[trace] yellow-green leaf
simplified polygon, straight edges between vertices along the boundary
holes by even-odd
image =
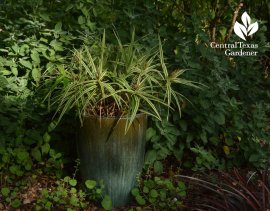
[[[39,82],[39,81],[41,77],[41,73],[40,69],[36,68],[35,67],[32,71],[32,76],[35,82]]]
[[[20,60],[19,63],[25,67],[29,69],[32,69],[32,65],[31,62],[30,62],[26,60]]]

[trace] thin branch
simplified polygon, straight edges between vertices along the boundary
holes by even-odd
[[[229,0],[227,5],[220,10],[219,6],[218,8],[218,3],[217,1],[214,9],[214,10],[216,14],[215,13],[215,17],[211,24],[212,27],[211,32],[211,38],[212,42],[215,42],[216,40],[216,35],[217,23],[219,19],[221,19],[227,9],[229,4],[230,4],[230,0]]]
[[[243,2],[240,1],[235,11],[234,10],[234,15],[233,17],[231,26],[225,39],[225,43],[228,39],[229,40],[230,37],[232,33],[234,26],[235,23],[239,12],[240,10],[243,6]]]

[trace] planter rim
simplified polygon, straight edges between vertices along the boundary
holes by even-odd
[[[99,119],[130,119],[130,118],[126,116],[126,115],[122,117],[120,116],[121,117],[114,116],[110,117],[104,116],[88,115],[84,115],[84,118]],[[138,117],[147,116],[147,114],[141,113],[137,114],[136,113],[136,118]]]

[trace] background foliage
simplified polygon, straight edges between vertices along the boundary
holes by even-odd
[[[90,37],[100,37],[105,28],[109,42],[115,43],[113,29],[117,31],[122,41],[130,41],[131,30],[135,29],[138,38],[146,36],[145,45],[154,47],[157,43],[151,37],[159,34],[164,44],[164,53],[171,71],[180,68],[187,68],[186,78],[203,83],[207,86],[201,90],[194,90],[178,87],[188,99],[182,105],[183,112],[181,120],[174,112],[169,119],[162,122],[152,121],[147,136],[146,168],[153,168],[158,174],[163,172],[163,160],[169,156],[175,156],[179,163],[179,167],[196,170],[229,168],[233,166],[262,168],[269,155],[269,113],[270,109],[269,48],[269,18],[270,4],[265,0],[256,1],[246,0],[240,10],[238,19],[244,10],[255,20],[259,21],[259,29],[250,42],[259,44],[259,57],[225,57],[223,50],[209,48],[210,41],[231,43],[241,40],[234,35],[228,36],[234,13],[239,4],[238,0],[222,1],[152,0],[145,1],[139,0],[130,2],[121,0],[108,1],[102,0],[57,0],[44,1],[40,0],[3,0],[0,4],[0,146],[0,166],[1,186],[12,178],[21,177],[34,169],[40,168],[44,171],[59,175],[63,174],[62,166],[77,156],[73,149],[76,134],[69,129],[74,127],[75,122],[69,115],[57,129],[52,118],[53,111],[47,111],[45,102],[41,101],[49,87],[42,86],[42,75],[48,68],[61,70],[64,64],[69,64],[68,56],[74,48],[78,47]],[[69,165],[64,165],[66,170],[70,170]]]

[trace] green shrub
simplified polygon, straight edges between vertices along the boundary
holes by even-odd
[[[67,176],[62,179],[56,181],[56,186],[51,189],[46,188],[41,190],[41,194],[35,203],[35,209],[38,210],[44,210],[42,209],[50,210],[62,208],[66,208],[67,210],[71,210],[81,208],[86,208],[90,199],[94,203],[101,202],[102,207],[106,210],[110,210],[112,207],[112,203],[110,197],[106,195],[103,197],[104,185],[101,181],[99,184],[93,180],[89,180],[85,181],[84,189],[80,188],[78,183],[76,179]]]
[[[181,14],[175,13],[172,18],[169,14],[164,37],[172,37],[163,48],[170,59],[168,62],[175,68],[180,66],[191,70],[186,71],[189,79],[206,85],[205,89],[183,92],[188,99],[182,105],[182,116],[180,120],[174,112],[169,120],[179,132],[176,136],[176,141],[172,142],[166,137],[149,140],[148,145],[151,157],[157,157],[150,162],[155,163],[155,159],[159,160],[161,156],[156,156],[157,152],[165,149],[164,157],[173,154],[182,163],[182,167],[197,169],[202,169],[222,168],[235,166],[263,168],[269,154],[269,131],[268,127],[269,117],[269,85],[270,80],[267,74],[267,60],[265,56],[269,50],[266,46],[266,28],[263,22],[260,22],[260,29],[252,39],[252,43],[258,43],[259,57],[228,57],[224,55],[224,49],[218,50],[209,47],[211,38],[204,27],[204,23],[208,21],[209,16],[204,16],[205,10],[201,9],[195,14],[191,15],[191,18],[178,30],[174,18],[181,19]],[[228,24],[233,12],[225,18],[219,17],[219,22],[215,23],[218,27]],[[175,5],[160,2],[164,7],[160,8],[166,15],[167,9],[172,11]],[[240,40],[233,34],[227,43],[232,43]],[[216,41],[223,42],[225,38],[216,33]],[[184,7],[189,11],[190,7],[195,6],[192,4],[184,6],[179,4],[179,8]],[[155,122],[151,127],[155,129]],[[231,11],[224,10],[227,14]],[[147,153],[147,163],[149,158]]]
[[[169,209],[172,210],[179,210],[182,206],[183,205],[182,201],[186,196],[186,187],[184,183],[179,181],[180,182],[175,182],[170,179],[164,179],[160,177],[155,177],[152,179],[145,179],[140,187],[132,189],[132,194],[139,205],[147,207],[150,207],[155,210]]]

